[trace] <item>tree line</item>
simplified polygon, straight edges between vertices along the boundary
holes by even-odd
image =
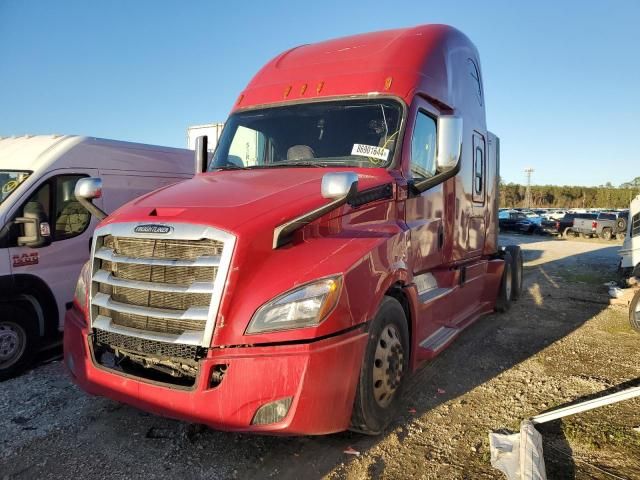
[[[596,187],[566,186],[555,186],[551,185],[539,186],[531,186],[531,205],[525,205],[526,189],[525,185],[510,183],[500,185],[500,207],[509,208],[562,208],[566,209],[573,208],[628,208],[631,201],[636,195],[640,194],[640,176],[630,182],[624,184],[619,188],[614,187],[610,184]]]

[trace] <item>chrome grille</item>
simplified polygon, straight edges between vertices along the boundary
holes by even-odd
[[[103,328],[106,324],[114,328],[121,327],[138,330],[143,334],[179,336],[183,334],[200,334],[200,338],[204,339],[216,279],[225,247],[225,241],[207,238],[189,240],[170,238],[140,238],[108,233],[101,236],[97,233],[94,257],[92,300],[92,320]]]

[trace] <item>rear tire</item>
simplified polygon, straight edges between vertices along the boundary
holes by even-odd
[[[572,233],[573,233],[570,227],[566,227],[563,231],[562,233],[562,237],[567,238],[571,235],[572,236],[573,236]]]
[[[351,430],[370,435],[379,435],[396,416],[400,406],[402,393],[408,372],[410,351],[407,320],[401,304],[394,298],[385,296],[374,318],[369,326],[369,338],[362,365],[351,420]]]
[[[512,293],[513,289],[512,288],[513,283],[512,276],[512,266],[513,260],[510,253],[507,251],[504,256],[504,268],[499,291],[496,303],[495,309],[497,312],[504,313],[508,311],[511,307]]]
[[[623,217],[619,217],[616,222],[617,228],[620,231],[626,231],[627,227],[627,220]]]
[[[512,276],[512,286],[511,299],[514,301],[518,300],[521,296],[523,284],[523,257],[521,248],[517,245],[510,245],[504,248],[510,253],[512,260],[511,264]]]
[[[626,236],[626,233],[624,232],[620,232],[616,234],[616,239],[619,240],[624,240]]]
[[[629,319],[631,327],[637,332],[640,333],[640,290],[634,296],[631,302],[629,309]]]
[[[612,232],[610,228],[606,228],[602,230],[602,237],[603,239],[608,241],[612,239]]]
[[[10,378],[21,372],[30,365],[36,352],[39,341],[37,333],[37,322],[29,310],[13,304],[0,305],[0,381]]]

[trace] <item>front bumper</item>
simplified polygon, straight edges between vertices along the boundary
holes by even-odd
[[[89,346],[89,330],[85,325],[83,314],[73,307],[66,315],[64,342],[65,364],[75,382],[83,389],[92,394],[107,397],[164,416],[207,425],[216,429],[232,431],[246,431],[279,434],[324,434],[342,431],[348,428],[366,342],[367,334],[362,328],[337,336],[305,344],[217,349],[210,350],[207,358],[201,360],[200,371],[194,388],[188,389],[156,383],[122,374],[95,364]],[[250,425],[255,413],[262,405],[286,397],[294,397],[287,415],[280,422],[266,425]],[[212,369],[219,364],[228,364],[228,369],[221,383],[213,388],[209,386]]]

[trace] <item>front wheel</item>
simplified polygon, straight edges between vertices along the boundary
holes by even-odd
[[[495,308],[496,311],[502,313],[507,312],[511,307],[513,287],[513,279],[512,277],[513,273],[512,269],[513,261],[512,257],[509,251],[506,251],[504,257],[504,268]]]
[[[407,320],[403,308],[395,298],[385,296],[369,328],[369,338],[361,369],[351,421],[351,430],[370,435],[379,435],[397,414],[406,377],[408,373],[410,352]]]
[[[0,381],[10,378],[21,372],[25,368],[30,365],[36,349],[37,335],[35,321],[29,311],[16,305],[0,305]]]
[[[634,296],[631,302],[629,312],[629,318],[631,327],[637,332],[640,333],[640,290]]]

